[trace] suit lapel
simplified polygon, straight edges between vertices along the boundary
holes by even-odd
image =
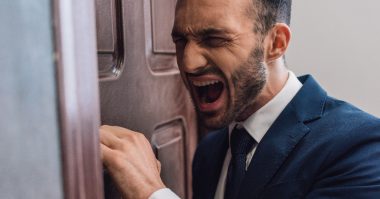
[[[242,185],[240,198],[256,198],[256,197],[275,174],[291,151],[303,136],[309,132],[309,129],[302,123],[298,122],[294,114],[293,110],[289,110],[281,115],[268,131],[257,147],[255,154],[252,159]]]
[[[300,77],[300,79],[304,86],[301,89],[276,120],[261,141],[257,147],[255,154],[252,159],[245,177],[243,181],[239,196],[238,198],[258,198],[261,192],[274,176],[288,156],[302,138],[309,132],[309,128],[305,124],[310,121],[320,118],[322,114],[324,103],[326,99],[326,93],[318,85],[311,76]]]
[[[212,150],[209,157],[205,158],[205,163],[201,165],[203,166],[201,175],[204,176],[204,181],[202,182],[205,189],[204,194],[205,198],[209,199],[213,199],[215,194],[221,171],[224,161],[226,153],[228,149],[228,128],[224,128],[218,134],[216,139],[215,140],[215,145],[210,146],[209,149]]]

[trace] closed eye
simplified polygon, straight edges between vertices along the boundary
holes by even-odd
[[[222,37],[209,36],[211,37],[207,37],[203,38],[202,43],[207,46],[210,47],[220,47],[224,46],[230,42],[230,40],[226,38]]]
[[[177,45],[182,45],[187,43],[187,39],[183,37],[173,37],[172,39],[176,46]]]

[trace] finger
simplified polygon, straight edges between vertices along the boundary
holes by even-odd
[[[105,165],[109,165],[108,164],[110,157],[114,156],[113,155],[113,150],[106,146],[107,145],[102,144],[100,145],[101,149],[101,159]]]
[[[124,138],[128,137],[135,136],[140,133],[118,126],[114,126],[104,125],[99,128],[112,132],[113,135],[119,138]]]
[[[99,129],[99,137],[101,144],[103,144],[112,149],[116,149],[120,148],[121,142],[121,140],[115,136],[108,130],[103,129]]]

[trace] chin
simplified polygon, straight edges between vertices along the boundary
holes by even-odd
[[[223,111],[222,113],[199,113],[198,115],[200,119],[200,122],[207,128],[211,130],[214,130],[223,128],[227,126],[233,121],[233,117],[227,112]]]

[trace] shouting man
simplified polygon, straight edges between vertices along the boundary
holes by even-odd
[[[178,63],[182,78],[192,97],[198,116],[205,126],[216,130],[207,135],[198,146],[193,163],[193,197],[197,199],[223,198],[227,199],[280,198],[288,199],[301,198],[315,199],[320,198],[380,198],[380,120],[342,101],[329,97],[311,76],[296,77],[285,65],[285,55],[291,36],[290,28],[291,0],[178,0],[172,36],[176,49]],[[102,126],[100,131],[102,159],[126,198],[178,198],[163,183],[160,178],[160,165],[154,156],[150,144],[143,135],[120,127]]]

